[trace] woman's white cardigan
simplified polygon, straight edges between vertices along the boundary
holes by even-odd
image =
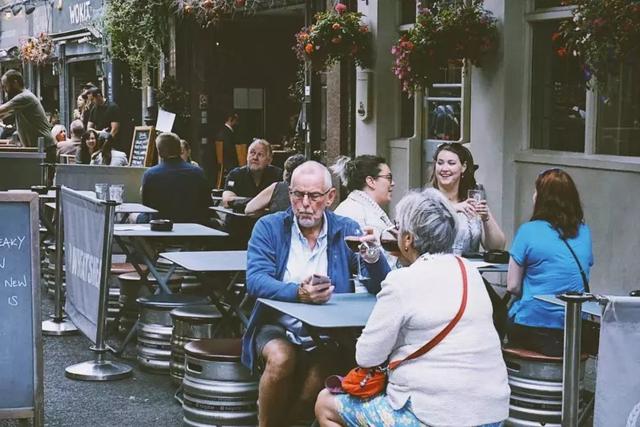
[[[465,312],[459,322],[446,338],[425,355],[402,364],[390,374],[386,395],[394,409],[400,409],[410,398],[412,411],[423,423],[434,426],[473,426],[502,421],[508,417],[510,391],[498,336],[492,322],[492,306],[480,275],[475,268],[465,263],[468,274],[468,300]],[[409,267],[395,270],[389,273],[377,298],[377,302],[357,344],[356,357],[359,366],[370,367],[382,364],[386,361],[402,359],[422,346],[442,330],[456,314],[460,306],[462,295],[462,278],[459,266],[453,255],[422,256]]]

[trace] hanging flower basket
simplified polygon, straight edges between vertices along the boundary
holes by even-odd
[[[608,76],[618,74],[620,63],[628,63],[640,60],[640,0],[574,0],[569,3],[577,5],[573,12],[573,19],[564,21],[560,26],[559,32],[553,34],[552,38],[555,44],[557,54],[562,58],[572,54],[584,63],[585,77],[590,88],[596,87],[606,94]]]
[[[247,14],[254,13],[260,10],[272,7],[279,7],[287,5],[286,0],[272,0],[268,3],[263,0],[174,0],[173,5],[179,16],[184,17],[193,17],[201,26],[206,27],[216,24],[225,17],[232,17],[235,13]]]
[[[324,71],[334,64],[344,59],[352,59],[359,67],[366,67],[370,64],[371,50],[371,32],[367,25],[361,22],[363,15],[357,12],[349,12],[344,4],[337,4],[334,10],[318,13],[315,17],[315,23],[308,28],[304,28],[296,34],[296,43],[294,50],[299,60],[310,62],[314,71]]]
[[[426,87],[432,83],[440,70],[451,63],[459,63],[462,59],[466,59],[475,66],[480,66],[485,55],[495,51],[498,43],[498,33],[495,19],[490,12],[482,8],[482,0],[474,0],[466,5],[455,2],[437,2],[430,8],[420,8],[414,27],[402,36],[393,47],[391,52],[395,59],[392,71],[401,82],[403,91],[411,94],[414,90]]]
[[[42,33],[37,37],[32,37],[20,45],[19,54],[20,57],[23,61],[32,63],[38,66],[49,62],[53,59],[54,49],[54,44],[51,38],[46,33]]]

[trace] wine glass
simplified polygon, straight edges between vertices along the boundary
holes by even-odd
[[[348,247],[354,252],[355,252],[358,258],[357,263],[358,270],[357,274],[351,280],[358,282],[369,280],[370,278],[363,275],[361,267],[361,259],[362,253],[370,250],[369,246],[366,242],[362,242],[360,239],[365,234],[359,229],[352,235],[344,237],[344,240]]]

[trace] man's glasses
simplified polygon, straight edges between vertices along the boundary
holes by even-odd
[[[296,200],[303,200],[306,195],[311,201],[317,201],[328,193],[331,189],[330,189],[324,192],[311,192],[293,191],[289,191],[290,196]]]
[[[393,176],[390,172],[390,174],[384,175],[379,175],[375,177],[378,178],[382,178],[386,179],[390,182],[394,181],[393,180]]]

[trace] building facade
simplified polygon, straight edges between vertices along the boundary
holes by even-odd
[[[461,127],[455,138],[467,144],[479,166],[475,178],[486,187],[489,206],[508,237],[509,245],[518,226],[530,218],[535,178],[544,169],[559,167],[567,171],[574,179],[580,192],[586,219],[593,233],[595,265],[592,270],[591,285],[592,292],[623,295],[639,287],[640,266],[635,260],[635,254],[640,248],[640,229],[634,214],[640,194],[640,64],[621,64],[621,78],[612,82],[614,89],[607,98],[586,87],[582,68],[571,60],[559,57],[552,46],[551,37],[561,21],[571,17],[571,9],[557,0],[485,0],[484,5],[498,20],[500,44],[497,54],[487,59],[482,68],[472,68],[453,82],[460,84],[460,102],[448,100]],[[440,141],[435,126],[437,103],[434,88],[409,100],[401,94],[400,85],[391,71],[393,58],[390,51],[393,44],[410,24],[411,14],[398,2],[370,0],[359,4],[374,32],[376,51],[375,65],[359,80],[356,90],[356,103],[366,99],[369,111],[367,120],[356,120],[356,149],[358,154],[377,153],[388,157],[396,183],[394,203],[409,189],[428,185],[433,154]]]

